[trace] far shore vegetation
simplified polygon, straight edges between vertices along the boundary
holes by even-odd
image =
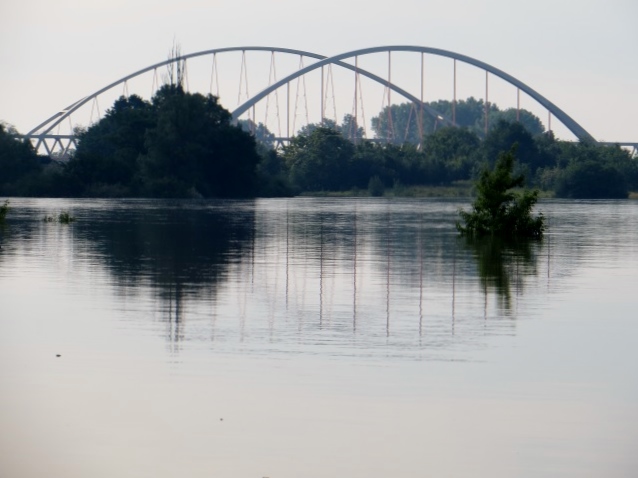
[[[77,131],[78,147],[66,158],[38,156],[30,143],[17,139],[13,128],[0,121],[0,196],[69,197],[243,198],[303,195],[330,196],[413,197],[474,197],[477,193],[474,183],[486,168],[492,169],[501,153],[510,151],[513,144],[519,145],[512,159],[512,174],[526,176],[522,187],[538,189],[540,197],[582,198],[638,198],[638,159],[620,147],[557,140],[551,131],[545,131],[539,119],[526,111],[505,110],[490,103],[490,122],[487,134],[483,130],[484,102],[473,98],[456,102],[457,127],[441,127],[427,115],[422,118],[421,137],[412,104],[395,105],[380,112],[371,121],[376,140],[368,141],[354,116],[346,115],[341,124],[325,118],[322,123],[305,125],[287,146],[276,148],[275,137],[263,124],[241,121],[234,126],[230,113],[222,107],[215,96],[187,92],[182,88],[179,72],[148,101],[134,95],[117,99],[98,123]],[[452,102],[442,100],[428,104],[444,115],[450,115]]]

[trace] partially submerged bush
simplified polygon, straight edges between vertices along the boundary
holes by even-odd
[[[60,213],[58,217],[58,221],[63,224],[68,224],[75,221],[75,217],[71,216],[70,213],[64,211]]]
[[[473,205],[471,213],[460,209],[459,214],[465,225],[458,221],[456,225],[459,232],[463,235],[475,237],[492,236],[507,238],[541,238],[545,229],[543,214],[533,218],[531,211],[538,199],[538,190],[517,192],[512,189],[523,187],[525,180],[524,175],[512,176],[514,164],[516,145],[509,151],[500,154],[492,171],[484,169],[481,173],[476,185],[478,196]]]
[[[0,224],[4,224],[9,208],[9,201],[5,200],[4,204],[0,207]]]
[[[43,218],[43,222],[51,223],[54,222],[58,222],[62,224],[69,224],[75,221],[75,217],[71,216],[69,212],[63,211],[57,216],[57,218],[54,216],[48,216],[48,215]]]

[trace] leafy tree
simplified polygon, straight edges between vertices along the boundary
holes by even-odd
[[[422,128],[419,128],[419,108],[412,103],[403,103],[384,107],[382,111],[375,117],[371,118],[371,126],[376,138],[385,142],[392,144],[400,145],[405,143],[420,144],[423,133],[433,131],[428,113],[423,112],[421,119]]]
[[[453,116],[457,126],[464,127],[471,129],[477,129],[477,133],[484,133],[485,104],[483,100],[471,97],[465,100],[459,100],[454,107],[454,115],[453,112],[453,103],[449,101],[440,100],[431,105],[438,111],[442,112],[452,120]],[[498,107],[494,104],[490,103],[488,106],[489,111],[488,118],[490,118],[498,111]]]
[[[423,160],[423,155],[419,153],[413,145],[409,144],[399,145],[392,144],[382,145],[381,150],[383,154],[383,164],[385,168],[391,172],[392,184],[402,183],[406,185],[410,185],[422,183],[428,175]]]
[[[311,123],[303,126],[297,133],[298,136],[309,136],[316,128],[327,128],[335,131],[341,134],[345,138],[354,143],[359,143],[363,141],[365,136],[363,128],[358,123],[355,117],[350,114],[344,115],[341,125],[337,124],[334,120],[324,117],[321,123]]]
[[[576,142],[558,141],[546,134],[536,139],[541,154],[546,156],[552,160],[547,167],[539,169],[536,175],[537,183],[546,189],[553,189],[558,197],[589,198],[618,198],[627,197],[627,190],[638,190],[638,162],[633,159],[628,151],[616,146],[599,145],[589,142]]]
[[[330,129],[336,131],[340,133],[341,130],[337,122],[331,119],[327,118],[323,118],[321,123],[312,123],[305,125],[297,132],[297,136],[308,136],[316,129],[321,127]]]
[[[354,143],[360,143],[364,138],[364,129],[358,124],[357,120],[354,116],[350,114],[345,114],[339,129],[342,135],[350,141]]]
[[[600,199],[604,198],[613,199],[622,199],[628,197],[628,191],[626,182],[624,177],[614,166],[593,161],[587,161],[585,162],[572,164],[560,173],[556,190],[557,197],[580,199]]]
[[[303,190],[311,191],[328,190],[344,190],[352,185],[352,161],[356,147],[333,128],[317,127],[309,134],[299,135],[294,138],[289,145],[284,148],[283,157],[289,170],[292,183]]]
[[[488,134],[485,138],[481,145],[483,160],[488,164],[493,165],[500,152],[506,150],[513,144],[517,144],[517,158],[520,166],[527,167],[533,176],[539,167],[547,166],[540,161],[548,159],[541,155],[533,136],[525,129],[521,123],[514,122],[510,123],[501,119]]]
[[[30,142],[16,138],[17,131],[12,127],[0,122],[0,194],[9,196],[12,195],[30,194],[28,184],[42,171],[42,164],[34,150]]]
[[[488,127],[494,127],[500,120],[510,123],[520,123],[528,133],[535,137],[544,133],[545,133],[545,128],[541,121],[537,116],[525,109],[521,109],[517,112],[517,108],[510,108],[494,112],[492,110],[488,119]]]
[[[465,100],[458,100],[455,106],[452,101],[444,100],[440,100],[429,103],[431,107],[440,112],[444,116],[450,119],[454,119],[456,126],[467,128],[475,133],[482,139],[485,135],[485,102],[481,99],[470,97]],[[500,111],[497,105],[493,103],[488,103],[488,130],[494,126],[495,122],[494,120]]]
[[[9,201],[7,200],[6,199],[2,205],[0,205],[0,225],[3,225],[4,223],[9,210]]]
[[[543,167],[555,167],[561,154],[561,148],[560,141],[557,140],[552,130],[536,136],[534,138],[539,156],[539,164],[545,165]]]
[[[378,176],[373,176],[375,177],[370,178],[368,185],[368,191],[369,195],[375,197],[379,197],[383,196],[385,188],[384,184]]]
[[[266,150],[275,148],[275,134],[273,133],[261,122],[257,124],[249,119],[247,120],[239,120],[237,123],[243,130],[253,135],[258,145]]]
[[[544,230],[544,218],[541,213],[538,217],[532,217],[531,211],[538,199],[538,191],[525,190],[519,194],[512,190],[523,186],[525,179],[523,175],[513,176],[516,147],[514,145],[510,150],[499,155],[493,170],[484,169],[481,173],[476,185],[478,196],[473,205],[471,213],[460,209],[459,214],[464,223],[457,222],[457,228],[462,235],[474,237],[489,236],[508,238],[541,238]]]
[[[256,151],[255,139],[239,127],[231,125],[231,114],[221,107],[214,96],[186,93],[181,86],[182,71],[179,67],[171,74],[178,79],[162,87],[149,102],[135,96],[118,99],[102,120],[79,134],[79,144],[75,155],[65,170],[70,184],[76,186],[76,194],[88,196],[221,197],[252,196],[256,191],[256,167],[260,159]]]
[[[396,144],[402,144],[406,142],[417,144],[421,143],[423,135],[430,135],[449,124],[443,119],[454,120],[456,126],[469,129],[482,139],[485,135],[485,104],[483,100],[470,97],[464,100],[458,100],[455,104],[448,100],[438,100],[425,104],[438,113],[436,117],[412,103],[394,104],[385,108],[375,117],[371,121],[373,131],[377,139]],[[509,122],[516,122],[517,116],[516,109],[509,109],[502,111],[494,103],[488,103],[488,130],[492,129],[502,120]],[[543,132],[544,128],[539,118],[529,111],[521,109],[518,115],[520,122],[529,133],[534,136]]]
[[[425,155],[430,161],[443,163],[447,171],[447,179],[451,181],[456,180],[469,178],[473,167],[477,160],[477,151],[480,146],[480,140],[478,136],[470,130],[465,128],[445,127],[424,138],[423,148]]]
[[[156,121],[153,127],[147,130],[145,142],[147,153],[140,158],[145,190],[153,196],[190,196],[221,197],[253,196],[256,191],[256,167],[260,159],[256,151],[255,139],[239,127],[231,124],[231,114],[220,106],[215,96],[187,93],[180,87],[167,85],[160,89],[153,99],[153,105],[156,110]]]
[[[375,176],[379,178],[384,187],[390,186],[398,179],[396,170],[392,163],[392,157],[391,150],[398,148],[390,145],[383,145],[364,140],[363,142],[357,143],[352,162],[352,174],[356,181],[352,186],[361,187],[367,187],[365,183]]]
[[[155,111],[152,104],[135,95],[128,97],[120,97],[99,122],[78,133],[78,146],[74,156],[67,165],[67,173],[74,184],[86,195],[111,196],[134,196],[139,186],[135,182],[139,180],[137,158],[146,153],[145,138],[147,130],[153,126],[156,120]]]

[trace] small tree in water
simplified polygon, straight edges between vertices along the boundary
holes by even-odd
[[[518,194],[511,189],[523,186],[525,179],[524,175],[512,176],[516,150],[516,145],[508,151],[500,154],[492,171],[487,169],[483,170],[476,184],[478,195],[470,212],[460,210],[459,214],[464,224],[458,221],[456,225],[459,232],[463,235],[474,237],[493,236],[505,238],[541,238],[545,228],[543,215],[532,216],[531,211],[538,198],[538,190],[524,190]]]
[[[10,201],[6,200],[3,205],[0,206],[0,224],[4,224],[6,216],[8,212],[9,208],[9,202]]]

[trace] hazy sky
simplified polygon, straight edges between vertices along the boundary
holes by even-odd
[[[165,59],[175,38],[181,45],[183,53],[230,46],[253,45],[288,47],[330,55],[365,47],[385,45],[420,45],[450,50],[482,60],[520,79],[555,103],[598,139],[638,142],[638,3],[634,0],[539,0],[528,3],[510,0],[457,1],[407,0],[380,1],[328,0],[321,1],[291,0],[236,0],[230,1],[204,0],[108,0],[0,0],[0,119],[15,125],[23,133],[68,104],[133,71]]]

